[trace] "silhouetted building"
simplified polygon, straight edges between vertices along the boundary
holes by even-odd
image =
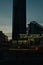
[[[30,22],[30,24],[28,25],[29,31],[28,29],[28,34],[43,34],[43,26],[42,26],[35,21],[34,21]]]
[[[13,0],[13,27],[12,34],[12,38],[13,40],[17,40],[18,39],[18,35],[21,34],[26,34],[26,0]]]
[[[30,24],[28,24],[27,33],[28,35],[30,32]]]
[[[8,37],[1,31],[0,32],[0,43],[3,43],[8,41]]]

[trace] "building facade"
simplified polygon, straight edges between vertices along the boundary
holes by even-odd
[[[42,26],[35,21],[34,21],[30,22],[30,24],[28,25],[29,31],[28,29],[28,34],[43,34],[43,26]]]
[[[1,30],[0,33],[0,43],[4,43],[8,41],[8,36],[6,36]]]
[[[21,34],[26,34],[26,0],[13,0],[13,23],[12,27],[13,25],[12,34],[12,38],[13,40],[17,40],[18,39],[18,35]]]

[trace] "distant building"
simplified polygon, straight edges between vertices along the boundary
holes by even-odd
[[[8,37],[1,31],[0,32],[0,42],[7,42],[8,41]]]
[[[13,40],[17,40],[18,39],[18,35],[21,34],[26,34],[26,0],[13,0],[13,23],[12,27],[13,25],[12,34],[12,38]]]
[[[29,34],[43,34],[43,26],[42,26],[35,21],[34,21],[30,22],[30,24],[28,26],[28,30],[29,28],[28,33]]]

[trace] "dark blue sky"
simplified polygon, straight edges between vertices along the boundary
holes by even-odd
[[[26,0],[27,7],[26,5],[27,11],[26,9],[27,13],[26,11],[27,15],[27,23],[29,23],[29,22],[34,20],[35,21],[36,21],[41,24],[43,25],[43,0]]]
[[[3,30],[4,33],[8,33],[12,32],[12,7],[13,3],[11,2],[14,0],[0,0],[0,30]],[[43,0],[26,0],[26,13],[27,17],[26,15],[27,21],[28,24],[29,22],[34,20],[35,21],[36,21],[41,24],[43,25]]]

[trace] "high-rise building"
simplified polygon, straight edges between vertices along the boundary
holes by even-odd
[[[13,27],[12,34],[12,38],[13,40],[17,40],[18,39],[18,35],[21,34],[26,34],[26,0],[13,0]]]
[[[35,21],[34,21],[30,22],[30,24],[28,25],[29,31],[28,29],[28,34],[43,34],[43,26],[42,26]]]

